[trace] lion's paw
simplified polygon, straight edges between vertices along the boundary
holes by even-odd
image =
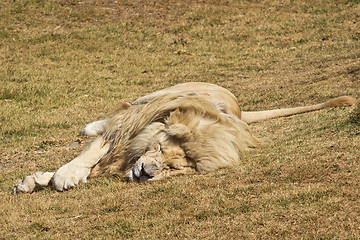
[[[81,130],[79,134],[81,135],[88,136],[97,136],[101,134],[104,130],[105,126],[107,122],[107,120],[99,120],[85,125],[85,127]]]
[[[74,166],[71,164],[66,164],[57,170],[51,180],[52,186],[55,189],[59,191],[63,191],[75,186],[76,185],[82,182],[86,182],[87,177],[90,173],[90,169],[81,167]]]
[[[13,188],[12,187],[12,192],[13,194],[24,193],[30,193],[34,191],[38,190],[47,186],[50,180],[54,173],[52,172],[41,172],[39,171],[22,179],[17,180],[17,181]]]
[[[30,193],[34,191],[35,187],[35,179],[33,175],[31,175],[21,179],[17,180],[17,181],[13,188],[12,187],[12,192],[13,194],[26,193]]]

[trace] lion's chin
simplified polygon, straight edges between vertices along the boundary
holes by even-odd
[[[136,170],[132,169],[128,172],[127,177],[128,181],[131,182],[143,182],[151,180],[155,177],[153,176],[151,176],[143,172],[141,172],[137,174]]]

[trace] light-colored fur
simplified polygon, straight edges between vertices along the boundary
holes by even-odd
[[[141,156],[145,154],[153,142],[158,142],[162,145],[174,144],[174,142],[185,150],[186,158],[195,163],[195,169],[200,172],[211,171],[237,162],[239,157],[239,152],[258,145],[256,138],[251,134],[250,130],[246,124],[234,115],[225,113],[219,110],[216,105],[206,100],[200,96],[176,94],[167,94],[155,98],[145,104],[138,105],[134,105],[110,119],[103,135],[105,141],[110,143],[113,150],[106,155],[92,171],[92,175],[107,174],[115,174],[129,170]]]
[[[354,104],[354,99],[350,97],[346,96],[342,96],[328,101],[323,103],[308,106],[291,108],[278,109],[262,111],[250,112],[242,112],[241,119],[247,123],[251,123],[265,120],[280,117],[290,116],[293,115],[319,110],[331,107],[345,107],[350,106]]]
[[[110,175],[115,174],[125,176],[131,181],[139,181],[156,180],[171,176],[196,172],[204,173],[235,164],[239,162],[239,152],[258,146],[259,142],[252,134],[247,124],[254,122],[276,117],[285,116],[337,106],[348,106],[353,104],[354,100],[349,97],[342,97],[320,104],[305,107],[286,109],[280,109],[256,112],[241,112],[235,97],[231,92],[214,84],[200,83],[185,83],[150,94],[135,101],[131,104],[125,103],[121,104],[118,113],[109,119],[98,121],[87,125],[80,133],[87,135],[99,135],[86,150],[85,150],[76,158],[62,167],[54,173],[50,172],[38,172],[18,181],[13,189],[13,193],[30,192],[48,186],[60,191],[68,189],[82,182],[86,182],[87,176]]]

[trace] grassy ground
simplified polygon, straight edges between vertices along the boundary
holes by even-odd
[[[131,100],[161,88],[188,81],[204,81],[218,84],[228,88],[235,94],[244,110],[258,110],[316,103],[339,95],[351,95],[360,99],[360,4],[358,0],[324,1],[271,0],[267,1],[204,1],[21,0],[5,0],[0,2],[0,203],[0,238],[15,239],[252,239],[360,239],[360,160],[359,154],[360,138],[359,107],[329,110],[253,124],[252,128],[257,136],[269,139],[263,147],[243,154],[241,165],[204,175],[182,176],[162,181],[142,184],[127,183],[115,178],[96,178],[69,191],[61,193],[48,190],[16,196],[9,194],[15,180],[38,170],[54,170],[78,154],[89,139],[77,136],[78,132],[85,123],[106,117],[116,110],[118,100]],[[78,146],[68,145],[79,141]]]

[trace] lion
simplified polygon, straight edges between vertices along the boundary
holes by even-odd
[[[208,83],[193,82],[176,85],[153,93],[138,99],[131,103],[121,103],[118,112],[108,119],[98,121],[88,124],[81,130],[80,134],[96,137],[87,149],[83,150],[76,158],[59,168],[56,172],[37,172],[18,181],[13,188],[12,193],[30,193],[48,186],[59,191],[67,190],[79,184],[87,181],[88,177],[92,177],[104,175],[116,175],[121,176],[132,182],[141,182],[158,180],[173,176],[194,173],[206,173],[238,163],[240,159],[238,153],[257,147],[261,144],[251,131],[248,124],[268,119],[287,116],[333,107],[353,105],[354,99],[347,96],[339,97],[323,103],[302,107],[251,112],[241,111],[236,98],[230,91],[222,87]]]

